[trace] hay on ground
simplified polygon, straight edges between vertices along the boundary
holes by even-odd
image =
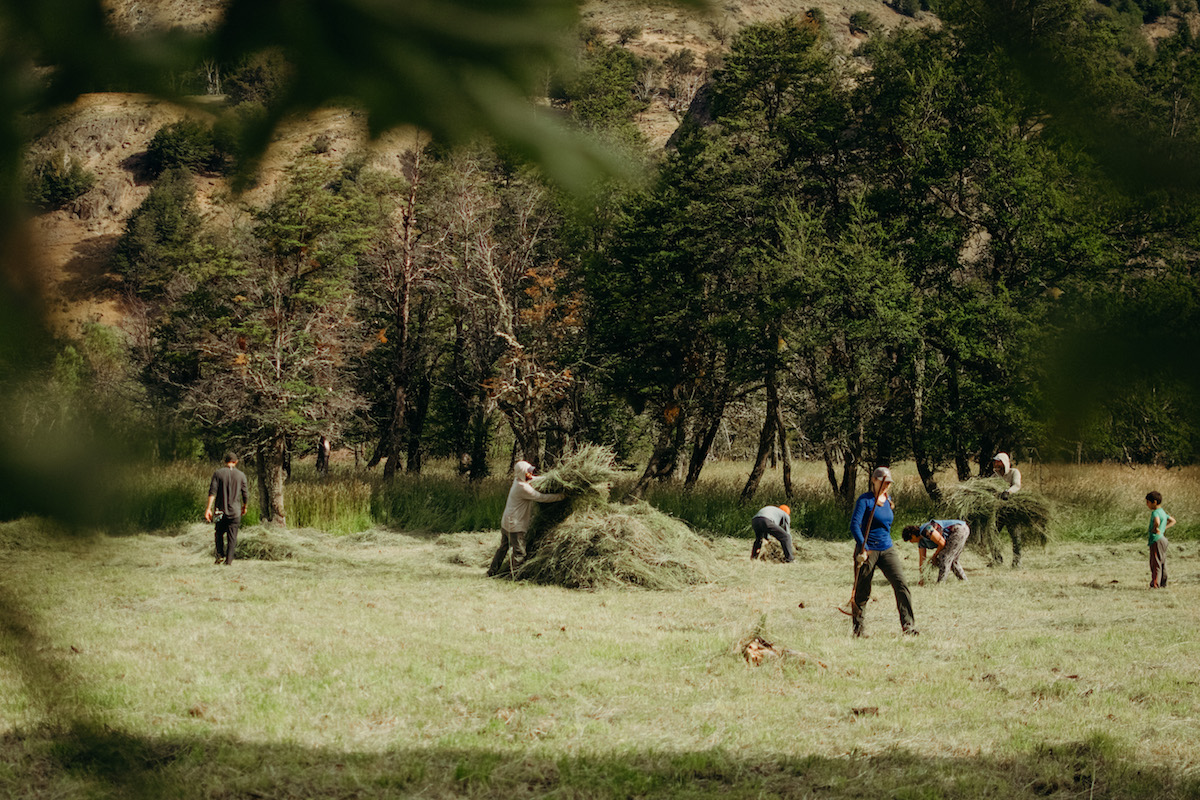
[[[257,525],[240,529],[235,552],[235,560],[283,561],[328,558],[334,553],[330,535],[312,528],[291,529]],[[215,554],[214,532],[212,524],[196,524],[190,526],[180,537],[180,544],[191,552],[210,558]]]
[[[943,498],[952,516],[964,520],[970,525],[972,533],[969,544],[987,555],[993,563],[1002,563],[1003,544],[1012,541],[1014,548],[1014,566],[1019,555],[1021,544],[1034,544],[1043,547],[1047,542],[1051,508],[1049,501],[1038,492],[1025,489],[1004,499],[1000,496],[1008,487],[1005,481],[998,478],[982,478],[969,480],[948,488],[944,493]],[[1002,537],[1002,530],[1008,533]]]
[[[717,560],[712,545],[680,520],[664,514],[643,501],[629,506],[608,501],[611,481],[618,476],[611,451],[590,445],[569,457],[541,478],[536,487],[542,491],[562,491],[568,498],[561,502],[541,506],[527,538],[528,557],[517,574],[518,579],[573,588],[590,589],[620,586],[634,586],[668,591],[715,578]]]
[[[765,638],[766,615],[764,613],[746,635],[741,638],[734,647],[734,652],[743,658],[749,666],[758,666],[774,661],[784,664],[806,665],[810,662],[826,669],[828,665],[808,654],[772,643]]]

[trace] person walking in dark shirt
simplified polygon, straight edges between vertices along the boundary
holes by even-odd
[[[237,455],[229,451],[224,458],[225,466],[214,471],[211,479],[205,515],[206,521],[215,522],[216,563],[231,565],[234,558],[241,517],[246,513],[248,502],[248,483],[246,475],[235,467],[238,462]]]

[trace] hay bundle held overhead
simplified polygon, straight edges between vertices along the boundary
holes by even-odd
[[[980,478],[966,481],[949,488],[944,492],[943,498],[952,516],[966,521],[971,527],[970,545],[986,553],[993,563],[1003,562],[1002,545],[1011,540],[1014,550],[1014,566],[1018,560],[1022,543],[1044,546],[1048,540],[1047,528],[1051,514],[1050,502],[1038,492],[1025,489],[1006,498],[1000,497],[1008,488],[1006,482],[998,478]],[[1009,532],[1002,537],[1001,530]]]
[[[711,545],[682,522],[642,502],[627,506],[608,501],[611,482],[619,475],[609,449],[589,445],[566,459],[535,483],[540,492],[562,492],[568,496],[563,502],[541,505],[528,535],[528,557],[517,576],[521,580],[585,589],[630,585],[653,589],[674,589],[712,579],[717,562]]]

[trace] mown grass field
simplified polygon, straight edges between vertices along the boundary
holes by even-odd
[[[916,549],[904,550],[922,636],[901,638],[889,587],[878,577],[865,640],[851,640],[848,619],[836,610],[850,592],[849,545],[804,539],[794,565],[748,562],[748,541],[715,537],[722,573],[717,581],[676,592],[630,590],[583,592],[483,578],[495,533],[411,534],[378,530],[341,536],[306,530],[287,540],[294,557],[279,561],[242,560],[229,569],[212,565],[209,526],[191,523],[169,535],[66,536],[30,520],[0,524],[0,797],[290,798],[295,797],[455,797],[1194,798],[1200,792],[1200,543],[1183,537],[1171,550],[1169,589],[1149,591],[1144,540],[1137,527],[1125,541],[1061,541],[1027,553],[1022,569],[987,568],[974,552],[965,556],[969,582],[916,587]],[[750,666],[735,652],[738,641],[764,616],[767,639],[812,657]]]

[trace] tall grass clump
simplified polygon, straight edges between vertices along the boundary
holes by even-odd
[[[1034,490],[1025,490],[1002,497],[1008,488],[1007,483],[1000,478],[981,478],[966,481],[948,488],[944,493],[944,501],[952,515],[967,522],[972,532],[969,543],[989,556],[992,563],[1003,563],[1003,542],[1012,541],[1014,567],[1019,561],[1022,544],[1046,545],[1048,538],[1048,526],[1051,515],[1050,505],[1044,496]],[[1001,529],[1010,533],[1005,540],[1001,541]]]
[[[670,517],[644,501],[628,505],[610,503],[611,482],[618,476],[611,451],[601,447],[587,446],[544,475],[537,485],[539,491],[562,492],[568,497],[559,503],[543,507],[528,535],[529,557],[516,575],[522,580],[582,589],[627,586],[667,590],[710,580],[715,575],[716,559],[711,545],[680,520]]]
[[[315,474],[311,477],[290,482],[286,486],[287,516],[290,524],[299,527],[319,528],[335,534],[348,534],[367,530],[374,526],[372,511],[372,486],[370,482],[353,474],[333,474],[326,476],[319,476]]]
[[[405,475],[376,483],[371,491],[370,516],[378,525],[410,531],[441,532],[462,532],[494,529],[498,527],[503,511],[509,482],[491,478],[474,485],[452,477],[433,477]]]

